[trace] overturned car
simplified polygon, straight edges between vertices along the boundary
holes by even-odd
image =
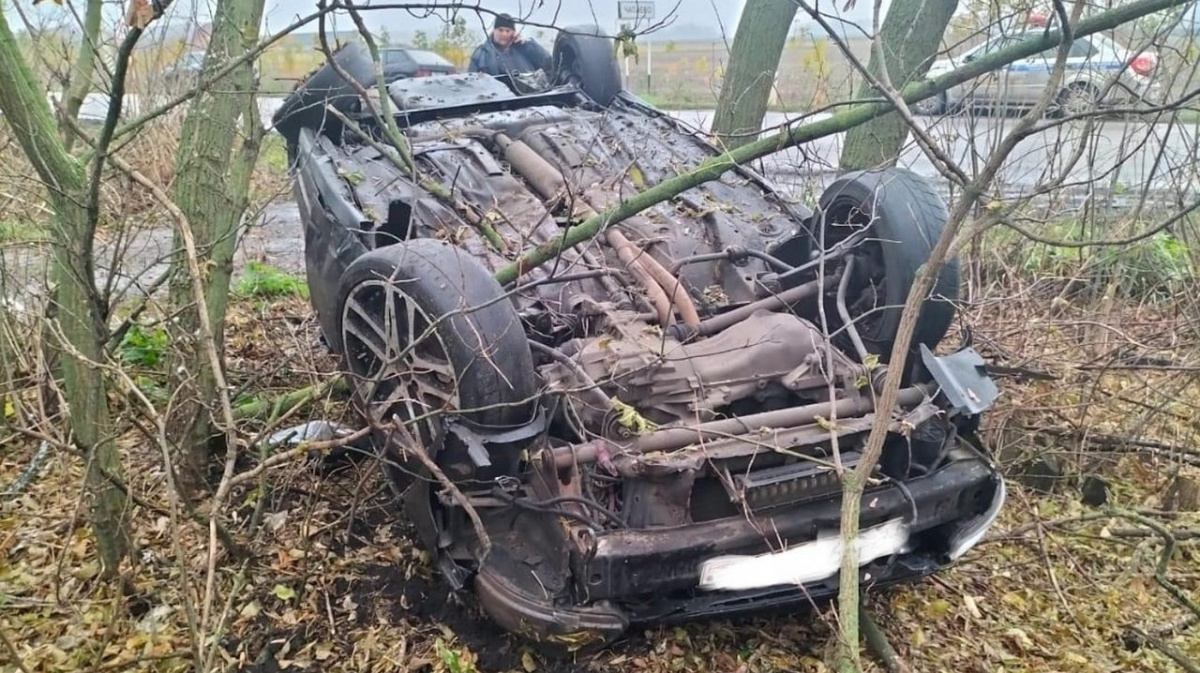
[[[554,44],[554,72],[506,76],[450,75],[396,81],[387,88],[391,120],[378,118],[360,97],[373,83],[370,59],[362,48],[345,48],[290,96],[274,120],[287,141],[305,236],[308,285],[324,338],[344,359],[361,413],[374,425],[378,456],[438,570],[454,588],[472,588],[484,610],[507,629],[537,638],[574,642],[615,637],[633,624],[676,621],[802,606],[837,594],[841,470],[856,467],[873,424],[889,423],[888,439],[863,501],[859,545],[863,584],[873,587],[926,576],[960,556],[982,537],[1004,503],[1004,483],[973,434],[996,391],[978,355],[966,345],[947,355],[933,354],[951,324],[958,281],[956,265],[945,266],[922,310],[895,414],[881,419],[873,412],[906,295],[946,222],[946,206],[926,182],[903,169],[850,173],[831,183],[812,210],[796,206],[746,166],[607,227],[582,244],[556,251],[555,242],[566,229],[720,152],[705,139],[622,89],[610,41],[591,28],[562,31]],[[540,246],[548,260],[510,269],[523,253]],[[405,153],[391,146],[399,130]]]

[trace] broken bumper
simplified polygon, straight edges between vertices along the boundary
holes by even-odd
[[[549,639],[612,638],[632,624],[683,621],[799,607],[836,596],[838,583],[840,499],[833,498],[754,517],[734,517],[681,526],[617,530],[598,534],[588,547],[571,551],[571,575],[575,578],[574,605],[553,604],[544,598],[519,589],[485,564],[476,579],[476,590],[487,613],[513,631]],[[998,515],[1005,495],[1003,480],[983,459],[972,454],[923,477],[870,490],[863,498],[861,524],[870,549],[861,567],[863,586],[879,586],[917,579],[939,570],[979,541]],[[789,576],[789,567],[819,564],[821,571]]]

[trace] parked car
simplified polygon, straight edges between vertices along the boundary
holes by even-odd
[[[380,56],[386,82],[390,82],[404,77],[423,77],[433,75],[458,73],[458,69],[448,60],[435,52],[403,46],[379,48]]]
[[[1133,52],[1102,33],[1074,39],[1065,63],[1064,78],[1055,84],[1058,91],[1050,107],[1050,113],[1071,115],[1089,112],[1101,106],[1133,104],[1142,101],[1158,101],[1159,86],[1154,77],[1157,66],[1157,55],[1152,51]],[[1057,56],[1057,48],[1053,48],[952,88],[942,94],[921,101],[914,108],[918,113],[932,115],[967,107],[995,110],[1033,106],[1043,94],[1051,76]],[[996,36],[958,56],[933,62],[927,77],[936,77],[983,56],[1016,44],[1027,38],[1041,35],[1045,29],[1037,28]]]
[[[946,223],[946,205],[927,181],[903,169],[853,172],[836,179],[812,209],[801,207],[744,165],[556,253],[552,242],[569,227],[722,151],[622,88],[611,39],[589,27],[563,30],[554,44],[552,71],[531,78],[462,74],[396,80],[387,88],[419,178],[379,152],[380,129],[326,65],[283,103],[274,124],[286,139],[305,240],[307,284],[324,339],[343,359],[358,410],[373,426],[377,456],[434,564],[451,587],[473,590],[487,615],[524,636],[574,644],[615,637],[632,626],[802,607],[833,597],[838,590],[840,471],[859,465],[870,428],[886,422],[890,432],[864,501],[858,547],[865,588],[922,578],[959,558],[983,537],[1005,501],[1005,484],[974,432],[997,392],[978,354],[966,344],[933,353],[952,322],[958,287],[958,264],[945,265],[921,311],[912,353],[903,364],[889,360],[904,299]],[[884,373],[904,366],[904,384],[896,414],[880,419],[873,404]],[[523,266],[514,280],[499,273],[537,245],[555,254],[543,266]],[[362,51],[343,51],[334,56],[346,72],[362,71]]]

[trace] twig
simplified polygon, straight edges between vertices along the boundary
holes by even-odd
[[[1147,633],[1136,627],[1129,628],[1128,634],[1137,640],[1156,649],[1177,664],[1187,673],[1200,673],[1200,666],[1179,649]]]
[[[1153,536],[1154,532],[1143,529],[1135,528],[1124,528],[1107,531],[1112,537],[1127,538],[1144,538]],[[1190,528],[1192,529],[1182,529],[1173,531],[1172,534],[1176,541],[1200,539],[1200,529]]]
[[[865,641],[868,652],[874,656],[884,667],[890,673],[909,673],[910,669],[901,659],[889,641],[886,634],[870,616],[865,607],[860,605],[859,619],[862,635]]]
[[[1079,622],[1073,610],[1062,589],[1050,558],[1046,540],[1045,528],[1041,524],[1040,513],[1035,509],[1035,527],[1040,555],[1055,594],[1063,608],[1071,619],[1082,631],[1084,627]]]
[[[289,462],[311,451],[322,451],[347,445],[368,435],[372,429],[368,426],[342,437],[329,440],[323,440],[305,441],[284,452],[275,454],[265,459],[252,469],[233,476],[228,481],[230,488],[251,480],[268,470],[279,465]]]
[[[19,654],[10,640],[8,636],[7,631],[0,622],[0,641],[16,666],[19,668],[22,673],[30,673]]]
[[[436,464],[427,454],[422,446],[415,439],[410,431],[398,417],[394,417],[389,428],[401,434],[405,454],[415,456],[422,464],[438,481],[450,495],[463,509],[471,521],[482,548],[480,559],[481,564],[490,555],[491,547],[490,538],[477,511],[461,491]]]
[[[290,34],[330,12],[341,9],[342,5],[335,0],[322,9],[300,18],[277,32],[264,39],[239,57],[228,62],[215,73],[210,79],[202,81],[195,87],[179,95],[137,119],[126,124],[115,130],[113,134],[114,139],[120,138],[133,132],[153,120],[165,114],[211,88],[215,83],[231,73],[240,66],[255,59],[272,45]]]
[[[1176,544],[1176,539],[1172,531],[1158,522],[1131,511],[1112,508],[1106,508],[1106,512],[1111,516],[1124,519],[1144,526],[1157,533],[1164,543],[1164,547],[1155,569],[1155,579],[1180,605],[1196,616],[1200,618],[1200,605],[1191,599],[1186,592],[1167,577],[1170,562],[1173,556]]]
[[[22,492],[35,481],[49,456],[51,447],[50,443],[43,441],[27,465],[5,490],[0,491],[0,497],[7,498],[14,497]]]

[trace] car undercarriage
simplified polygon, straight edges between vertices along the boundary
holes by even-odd
[[[913,348],[902,364],[890,362],[904,299],[945,224],[946,206],[924,180],[899,168],[840,175],[811,209],[795,204],[748,167],[732,167],[720,177],[606,227],[582,245],[556,250],[559,235],[661,182],[723,154],[703,136],[621,90],[609,39],[566,30],[555,44],[555,71],[532,91],[517,78],[453,75],[396,81],[387,88],[395,116],[379,120],[337,78],[362,67],[362,51],[344,50],[291,96],[275,119],[288,144],[305,239],[309,291],[326,343],[343,357],[358,408],[372,425],[377,456],[439,571],[455,589],[473,589],[486,613],[506,628],[530,637],[572,643],[616,637],[631,626],[793,608],[835,596],[843,543],[839,531],[843,472],[859,465],[870,429],[886,422],[889,433],[863,499],[857,547],[864,587],[928,576],[963,554],[982,537],[1004,501],[1004,484],[974,433],[997,391],[972,348],[937,349],[952,322],[958,279],[953,262],[942,269],[920,312]],[[887,369],[905,368],[896,410],[879,418],[875,403]],[[542,265],[520,268],[515,281],[501,285],[496,274],[538,247],[553,253]],[[394,147],[391,125],[403,135],[403,153]]]

